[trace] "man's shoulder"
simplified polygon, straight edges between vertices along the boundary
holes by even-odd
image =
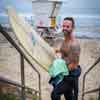
[[[72,40],[72,45],[80,46],[79,40],[77,40],[76,38]]]

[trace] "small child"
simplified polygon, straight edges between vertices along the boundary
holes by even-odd
[[[55,60],[54,60],[49,69],[49,73],[51,77],[51,80],[50,78],[49,83],[53,85],[54,87],[61,82],[64,78],[64,76],[68,76],[69,74],[68,68],[65,61],[62,59],[62,55],[60,51],[58,50],[56,50]]]

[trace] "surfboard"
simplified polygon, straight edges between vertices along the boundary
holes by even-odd
[[[47,71],[48,71],[48,69],[54,59],[54,51],[52,47],[42,39],[43,38],[39,36],[39,35],[28,22],[25,21],[25,19],[19,16],[18,15],[14,9],[15,8],[11,8],[11,7],[7,9],[7,11],[9,18],[10,23],[13,30],[19,43],[20,43],[20,45],[23,51],[30,61],[33,62],[37,63],[39,66],[43,68]]]

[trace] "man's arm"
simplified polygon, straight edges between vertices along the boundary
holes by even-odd
[[[79,63],[80,53],[81,49],[80,51],[80,46],[78,42],[76,42],[72,44],[70,48],[70,52],[69,57],[70,60],[69,69],[72,70],[77,67]]]

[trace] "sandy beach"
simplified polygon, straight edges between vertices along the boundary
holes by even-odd
[[[20,83],[20,65],[20,56],[13,46],[12,46],[6,41],[7,42],[2,42],[6,39],[3,40],[4,37],[2,37],[2,41],[0,38],[0,76],[2,76],[10,79],[19,83]],[[79,93],[79,100],[81,100],[82,86],[82,82],[84,73],[86,72],[89,67],[91,67],[91,66],[100,55],[100,40],[96,39],[88,39],[82,38],[84,39],[78,39],[80,43],[81,49],[80,64],[82,69],[82,73],[80,78],[79,79],[79,88],[80,86]],[[42,96],[42,100],[50,100],[50,94],[52,90],[52,85],[51,87],[48,83],[49,78],[50,78],[47,72],[45,72],[45,70],[41,68],[37,65],[34,65],[35,68],[40,72],[41,76],[41,80]],[[86,78],[86,90],[90,90],[89,89],[98,87],[100,82],[99,78],[100,74],[100,66],[99,68],[100,63],[96,65],[96,66],[89,74]],[[26,75],[25,81],[26,85],[30,87],[34,88],[38,90],[38,77],[37,73],[33,70],[32,69],[29,64],[25,61],[25,77]],[[95,96],[95,94],[91,95],[94,96]],[[88,100],[90,99],[86,99],[84,100]],[[90,96],[86,97],[89,98],[89,97]]]

